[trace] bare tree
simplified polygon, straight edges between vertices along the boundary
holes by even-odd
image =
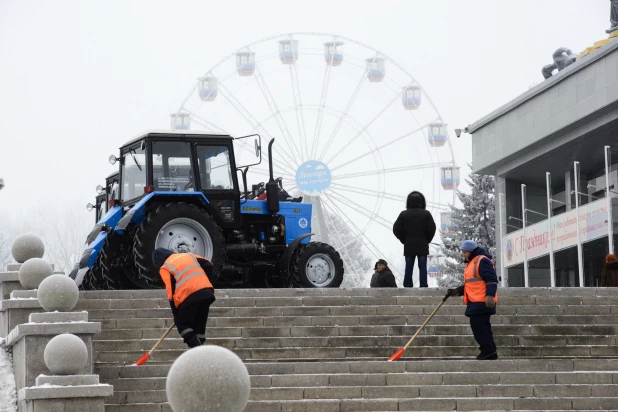
[[[46,222],[42,227],[42,231],[41,235],[46,245],[46,253],[48,258],[51,263],[55,264],[55,270],[69,273],[81,256],[85,248],[85,241],[90,229],[87,218],[90,217],[81,213],[72,213],[67,210],[55,219]]]

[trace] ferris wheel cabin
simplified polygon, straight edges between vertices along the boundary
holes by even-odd
[[[415,110],[419,108],[421,103],[421,88],[418,86],[410,86],[403,88],[402,95],[402,104],[406,110]]]
[[[456,166],[450,166],[446,167],[441,167],[441,184],[444,190],[453,190],[457,188],[460,183],[460,168]]]
[[[440,222],[441,220],[440,229],[442,231],[448,233],[452,232],[458,228],[457,224],[452,222],[452,216],[451,212],[441,212],[440,215]]]
[[[447,132],[445,123],[438,122],[436,123],[430,123],[428,127],[428,139],[430,146],[435,147],[441,147],[445,145]]]
[[[342,48],[343,42],[335,41],[331,41],[333,42],[328,42],[324,43],[324,57],[327,64],[331,66],[339,66],[343,61],[343,53]]]
[[[434,265],[432,265],[428,267],[427,270],[428,277],[435,278],[440,278],[444,275],[443,274],[441,270],[438,266]]]
[[[383,80],[385,76],[385,59],[380,57],[376,57],[372,58],[366,59],[366,63],[367,77],[370,82],[379,82]]]
[[[190,130],[190,114],[186,113],[171,113],[171,126],[172,130]]]
[[[255,69],[255,53],[246,51],[248,52],[240,52],[236,54],[236,70],[240,76],[253,76]]]
[[[298,57],[298,40],[280,40],[279,43],[279,53],[280,59],[283,64],[294,64]]]
[[[201,101],[214,101],[217,96],[217,86],[218,82],[216,77],[210,76],[205,76],[199,80],[199,93]]]

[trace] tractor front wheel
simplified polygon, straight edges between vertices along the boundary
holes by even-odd
[[[179,202],[159,206],[148,214],[137,230],[134,242],[134,250],[135,261],[140,277],[147,279],[150,284],[163,287],[159,274],[155,271],[151,256],[155,248],[166,248],[175,253],[189,252],[203,257],[212,261],[214,265],[213,275],[210,280],[214,283],[219,276],[225,256],[224,239],[221,230],[212,217],[205,211],[192,204]]]
[[[343,262],[338,252],[331,246],[327,244],[319,242],[311,242],[306,245],[300,245],[298,251],[294,254],[291,275],[294,286],[308,288],[339,287],[343,280],[344,271]]]

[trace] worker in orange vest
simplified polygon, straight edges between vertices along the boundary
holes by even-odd
[[[176,253],[164,248],[156,248],[151,255],[155,268],[159,273],[164,283],[177,328],[185,343],[191,348],[202,345],[206,338],[205,331],[210,305],[215,301],[214,288],[209,279],[212,274],[214,266],[209,260],[191,253]]]
[[[457,288],[447,290],[450,296],[463,296],[463,300],[467,307],[465,313],[469,318],[472,331],[475,338],[480,347],[480,353],[476,358],[480,360],[497,360],[498,356],[491,327],[490,318],[496,311],[496,304],[498,300],[497,292],[498,280],[490,254],[480,247],[472,240],[465,240],[460,248],[462,252],[466,265],[464,272],[464,285]]]

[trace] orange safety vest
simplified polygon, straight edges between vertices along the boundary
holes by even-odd
[[[199,290],[206,288],[210,288],[214,289],[208,277],[200,265],[197,259],[202,257],[189,253],[172,254],[164,263],[159,273],[165,285],[169,301],[173,299],[176,308],[190,295]],[[175,281],[175,290],[172,292],[172,276]]]
[[[480,277],[479,266],[481,259],[490,259],[485,256],[480,255],[473,258],[467,265],[464,271],[464,293],[463,300],[466,305],[469,302],[486,302],[486,282]],[[498,300],[498,296],[496,292],[495,300],[496,304]]]

